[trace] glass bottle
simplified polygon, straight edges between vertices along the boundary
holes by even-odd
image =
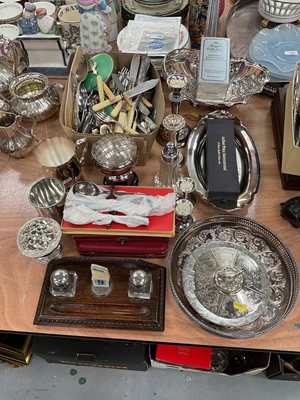
[[[154,181],[155,187],[175,187],[177,182],[179,178],[179,152],[174,142],[168,142],[163,149],[161,153],[160,168],[159,172],[155,176]]]

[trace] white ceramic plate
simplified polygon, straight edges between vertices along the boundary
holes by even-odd
[[[16,21],[22,14],[23,10],[23,9],[22,5],[16,2],[8,2],[4,3],[0,3],[0,22],[2,22],[7,23]]]
[[[282,24],[272,29],[264,29],[257,33],[253,39],[249,47],[249,57],[252,62],[258,63],[266,67],[269,71],[271,76],[279,79],[290,80],[294,71],[295,65],[300,59],[300,29],[292,24]]]
[[[10,24],[4,24],[0,25],[0,34],[1,34],[5,37],[11,40],[15,40],[19,35],[20,33],[19,29],[16,25]]]

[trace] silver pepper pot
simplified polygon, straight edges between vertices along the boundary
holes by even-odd
[[[179,152],[174,142],[168,142],[161,152],[160,168],[159,172],[155,175],[154,182],[155,186],[160,187],[175,187],[177,182],[179,178]]]

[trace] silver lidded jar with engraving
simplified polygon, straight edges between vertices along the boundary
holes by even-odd
[[[138,159],[138,155],[137,146],[135,140],[126,134],[120,133],[109,133],[100,137],[92,144],[91,155],[97,169],[106,175],[104,182],[104,184],[127,185],[137,185],[138,181],[137,175],[132,170],[136,164]]]
[[[16,239],[18,250],[25,256],[34,258],[42,264],[48,264],[50,261],[60,257],[62,253],[62,245],[60,242],[62,234],[61,228],[58,222],[51,218],[37,217],[26,222],[20,229],[17,235],[17,239]]]

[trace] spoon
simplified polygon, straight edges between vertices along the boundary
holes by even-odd
[[[92,182],[84,181],[79,181],[73,185],[73,192],[74,194],[77,193],[84,195],[94,196],[98,196],[100,193],[100,191],[96,184]]]
[[[88,65],[87,60],[81,60],[76,70],[75,75],[77,82],[80,83],[85,79],[88,73]]]
[[[73,111],[73,129],[78,130],[80,124],[79,111],[80,113],[79,104],[80,90],[81,84],[84,80],[86,77],[88,73],[88,66],[87,61],[81,60],[76,70],[74,75],[75,81],[73,88],[73,102],[74,106]]]

